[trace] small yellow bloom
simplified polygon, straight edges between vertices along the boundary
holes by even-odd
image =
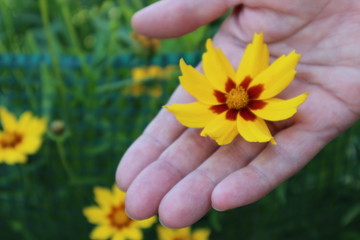
[[[125,209],[125,193],[120,191],[114,184],[112,190],[100,187],[95,187],[94,190],[95,200],[98,206],[92,206],[84,208],[83,213],[89,222],[97,225],[90,234],[90,239],[105,240],[105,239],[120,240],[139,240],[143,239],[143,235],[141,229],[151,227],[156,221],[156,216],[145,220],[138,221],[130,219],[126,214]]]
[[[156,82],[150,86],[146,86],[145,84],[148,80],[153,79],[165,80],[170,78],[172,73],[176,70],[175,66],[170,65],[163,68],[155,65],[143,67],[136,67],[131,70],[131,77],[133,82],[131,86],[130,92],[133,96],[137,97],[147,92],[151,97],[160,97],[162,93],[162,89],[161,85]]]
[[[169,229],[165,227],[158,225],[157,229],[159,240],[209,240],[210,230],[206,229],[199,229],[195,230],[192,234],[190,227],[188,227],[180,229]]]
[[[132,38],[138,42],[143,48],[148,49],[152,51],[155,51],[159,49],[161,44],[160,45],[160,40],[155,38],[150,38],[141,34],[135,32],[133,33],[132,34]]]
[[[16,117],[3,107],[0,107],[0,118],[2,125],[3,129],[0,133],[0,163],[14,164],[17,163],[25,163],[27,160],[27,155],[33,154],[37,152],[41,145],[42,141],[42,136],[46,129],[46,120],[44,119],[34,117],[30,112],[24,112],[17,121]]]
[[[182,87],[199,101],[187,104],[175,104],[165,107],[176,116],[177,120],[187,127],[202,128],[201,136],[209,136],[220,145],[230,144],[239,133],[246,140],[250,142],[267,142],[276,143],[265,121],[278,121],[292,117],[297,111],[298,106],[306,100],[308,92],[288,100],[283,100],[275,97],[291,83],[296,73],[295,68],[301,55],[294,51],[287,55],[281,56],[269,66],[269,52],[267,46],[263,41],[263,34],[255,34],[252,43],[247,46],[236,73],[226,57],[220,49],[215,49],[210,39],[206,43],[207,51],[203,54],[202,63],[204,74],[202,74],[192,67],[188,65],[181,59],[179,64],[183,75],[179,77]]]

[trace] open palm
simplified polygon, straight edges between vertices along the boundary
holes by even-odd
[[[128,150],[121,161],[116,174],[118,186],[127,192],[126,206],[129,216],[138,219],[144,219],[158,213],[161,221],[166,226],[178,228],[192,224],[204,215],[212,207],[219,210],[224,210],[249,204],[261,198],[298,171],[307,163],[331,140],[360,118],[360,4],[358,0],[339,1],[335,0],[297,0],[293,1],[277,0],[163,0],[139,12],[134,18],[134,26],[139,32],[154,37],[176,37],[194,30],[224,14],[228,9],[233,8],[233,12],[226,20],[214,39],[215,46],[221,48],[234,66],[238,65],[245,47],[251,40],[254,32],[263,32],[270,51],[270,56],[274,59],[295,49],[303,55],[298,65],[296,78],[288,88],[281,94],[281,98],[288,99],[304,92],[310,93],[306,102],[298,108],[298,113],[291,119],[272,124],[271,128],[278,145],[259,143],[248,143],[238,136],[231,144],[219,147],[213,140],[201,137],[198,129],[188,129],[179,124],[172,114],[163,109],[149,125],[144,132]],[[195,100],[179,86],[168,103],[186,103]]]

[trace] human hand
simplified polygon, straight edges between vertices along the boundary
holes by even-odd
[[[219,147],[213,140],[201,137],[199,129],[189,129],[182,126],[171,113],[163,108],[137,140],[128,150],[121,161],[116,174],[118,186],[127,192],[126,206],[129,216],[138,219],[144,219],[158,213],[161,222],[166,226],[178,228],[192,224],[204,215],[212,207],[219,210],[225,210],[249,204],[261,198],[308,163],[327,143],[360,118],[360,47],[358,43],[360,39],[360,3],[356,0],[349,0],[341,2],[334,0],[296,0],[291,2],[283,0],[162,0],[134,15],[133,24],[138,32],[153,37],[177,37],[194,30],[224,14],[227,10],[234,7],[232,14],[225,21],[214,40],[215,46],[222,49],[235,67],[239,62],[246,44],[251,41],[254,32],[262,32],[269,47],[271,57],[275,58],[294,49],[303,55],[298,65],[296,78],[286,90],[282,92],[281,98],[288,99],[304,92],[311,93],[305,103],[299,107],[298,112],[293,118],[271,124],[272,132],[278,144],[249,143],[238,137],[231,144]],[[195,100],[179,86],[168,103],[187,103]]]

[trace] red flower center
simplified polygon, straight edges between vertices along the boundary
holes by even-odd
[[[220,114],[226,111],[226,119],[231,121],[235,121],[238,115],[244,119],[248,121],[253,121],[256,119],[256,115],[252,113],[250,109],[254,110],[258,109],[262,109],[267,104],[261,100],[255,100],[260,96],[263,91],[263,85],[256,85],[249,88],[249,86],[252,80],[250,77],[246,77],[237,87],[233,80],[229,78],[226,84],[225,89],[226,93],[215,90],[214,95],[217,99],[220,105],[214,105],[209,108],[215,113]]]
[[[24,137],[20,134],[16,132],[4,132],[4,133],[1,139],[0,140],[0,144],[1,148],[5,149],[8,148],[14,148],[19,144],[22,142],[23,138]]]

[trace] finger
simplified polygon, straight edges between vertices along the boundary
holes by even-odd
[[[160,155],[185,129],[182,125],[178,123],[174,116],[166,110],[162,109],[145,130],[141,136],[131,145],[122,158],[116,172],[116,180],[118,187],[124,191],[126,191],[133,179],[149,164],[157,159]],[[181,102],[192,101],[193,98],[180,87],[174,92],[174,93],[168,103],[177,102]]]
[[[198,129],[187,129],[179,138],[160,155],[159,159],[151,164],[140,173],[135,179],[128,189],[126,199],[126,204],[127,214],[134,219],[146,219],[157,213],[160,202],[164,195],[179,181],[190,172],[194,170],[194,169],[218,148],[215,142],[207,138],[201,137]]]
[[[331,138],[328,132],[322,134],[312,131],[308,131],[300,127],[293,126],[280,132],[275,136],[279,145],[268,145],[257,158],[245,167],[233,173],[227,177],[216,186],[212,194],[212,207],[218,210],[225,210],[245,205],[258,200],[271,191],[282,182],[300,170]]]
[[[266,144],[255,144],[249,143],[238,137],[232,144],[223,146],[220,148],[201,165],[182,180],[166,194],[160,204],[159,211],[159,217],[161,222],[165,225],[172,228],[181,228],[192,224],[204,216],[211,206],[211,194],[215,186],[225,177],[240,168],[246,165]]]
[[[161,0],[143,9],[135,14],[132,20],[132,24],[136,31],[149,37],[168,38],[178,37],[185,34],[193,31],[199,27],[208,23],[214,20],[222,15],[236,4],[237,1],[202,0]]]

